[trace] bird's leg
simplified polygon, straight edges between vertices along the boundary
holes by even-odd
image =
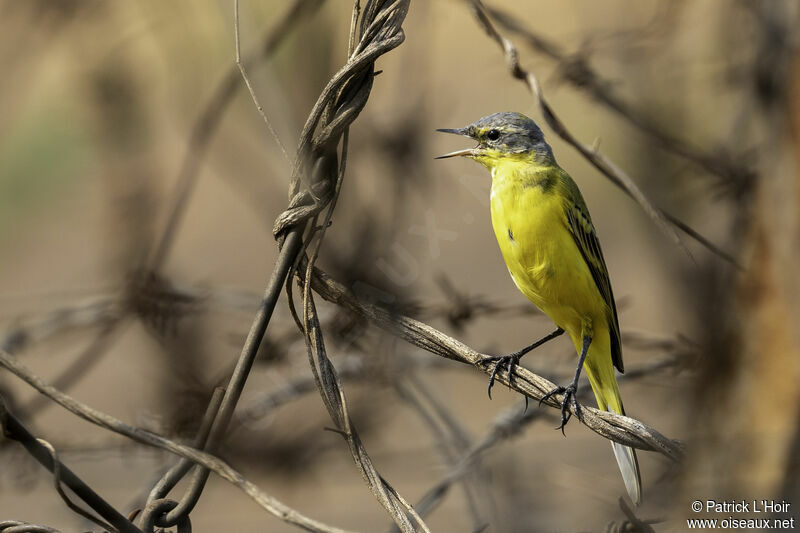
[[[481,362],[489,363],[494,361],[495,365],[490,377],[488,387],[488,395],[491,400],[491,391],[498,372],[504,366],[506,366],[510,374],[514,366],[519,364],[521,357],[540,346],[564,333],[563,329],[560,327],[543,338],[520,350],[509,355],[501,356],[495,356],[484,358]],[[526,395],[526,410],[528,400]]]
[[[576,414],[581,419],[580,408],[577,402],[576,395],[580,374],[590,346],[592,339],[591,335],[585,334],[583,337],[583,343],[581,352],[573,381],[567,387],[559,386],[552,390],[541,398],[539,404],[546,400],[554,394],[563,394],[561,405],[561,423],[559,428],[565,436],[564,428],[571,417],[569,409],[570,400],[574,406]]]

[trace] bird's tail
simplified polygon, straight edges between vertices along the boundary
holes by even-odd
[[[601,364],[592,364],[598,361],[590,351],[589,355],[584,366],[597,401],[598,406],[601,410],[605,410],[624,415],[625,413],[621,399],[614,369],[609,358]],[[612,447],[628,493],[632,501],[638,506],[641,502],[641,480],[636,452],[633,448],[612,441]]]

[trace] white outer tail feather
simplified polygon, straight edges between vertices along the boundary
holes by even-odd
[[[634,449],[630,447],[612,441],[612,447],[625,485],[628,493],[634,504],[638,506],[641,502],[641,483],[637,457]]]

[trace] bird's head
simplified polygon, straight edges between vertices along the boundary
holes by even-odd
[[[473,148],[455,151],[437,157],[437,159],[461,156],[466,156],[479,162],[490,169],[504,162],[511,161],[523,161],[544,163],[553,161],[552,149],[545,141],[543,133],[534,121],[521,113],[513,112],[500,112],[482,118],[464,128],[452,129],[438,129],[437,131],[467,136],[477,141],[478,145]]]

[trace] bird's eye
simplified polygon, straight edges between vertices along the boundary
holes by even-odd
[[[491,141],[495,141],[500,138],[500,133],[499,131],[495,129],[490,129],[487,134],[487,138]]]

